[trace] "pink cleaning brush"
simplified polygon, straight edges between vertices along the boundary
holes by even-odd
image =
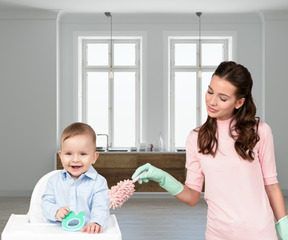
[[[141,175],[148,171],[144,171],[133,180],[129,180],[129,179],[122,181],[118,182],[116,186],[112,186],[110,190],[109,189],[110,204],[110,208],[112,208],[114,209],[119,207],[125,202],[128,200],[135,190],[135,186],[134,183],[138,181]]]

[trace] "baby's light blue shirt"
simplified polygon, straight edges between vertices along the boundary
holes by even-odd
[[[74,211],[77,216],[80,211],[85,211],[85,225],[92,222],[99,224],[104,228],[106,227],[110,213],[109,189],[108,188],[106,179],[102,176],[98,174],[96,170],[91,166],[87,172],[83,174],[75,181],[66,170],[63,170],[49,178],[47,185],[46,190],[42,197],[42,208],[43,216],[48,220],[54,222],[59,221],[55,218],[57,210],[65,206],[69,206],[70,211]]]

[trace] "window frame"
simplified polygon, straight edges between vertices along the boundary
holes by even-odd
[[[184,35],[180,36],[167,34],[168,44],[167,48],[168,52],[167,59],[168,57],[168,66],[167,70],[168,74],[168,88],[167,86],[168,94],[168,104],[167,108],[168,122],[167,126],[168,130],[168,148],[172,151],[178,150],[175,146],[175,98],[174,94],[175,90],[175,72],[195,72],[196,74],[196,126],[200,126],[201,122],[202,111],[207,111],[200,106],[202,106],[201,91],[202,91],[201,80],[197,75],[199,63],[199,40],[198,36],[191,36]],[[191,43],[196,44],[196,62],[195,66],[175,66],[175,44],[179,43]],[[223,60],[232,60],[233,45],[232,42],[234,34],[228,34],[223,36],[216,34],[203,34],[204,36],[201,40],[201,44],[214,43],[219,43],[223,44]],[[202,73],[205,72],[214,72],[217,66],[201,65],[202,69]],[[193,128],[191,125],[191,130]]]
[[[87,44],[94,43],[108,43],[108,51],[110,51],[111,40],[109,36],[105,36],[94,36],[80,37],[78,40],[78,47],[79,51],[78,64],[79,65],[78,70],[79,71],[78,78],[78,118],[80,121],[87,122],[87,97],[86,93],[87,83],[87,72],[105,72],[109,73],[110,68],[110,64],[111,54],[108,53],[108,66],[89,66],[86,61],[87,57]],[[112,47],[114,47],[114,44],[123,43],[131,43],[135,44],[136,51],[135,52],[135,65],[133,66],[129,65],[125,66],[114,66],[113,60],[112,62],[113,72],[135,72],[135,110],[136,114],[135,119],[135,147],[139,143],[141,138],[142,112],[142,93],[141,95],[142,87],[142,41],[143,41],[141,36],[121,36],[119,37],[115,36],[112,40]],[[114,144],[114,132],[113,125],[114,121],[113,108],[113,104],[114,100],[113,95],[114,90],[113,88],[114,82],[114,78],[109,80],[108,92],[108,105],[109,103],[108,112],[108,117],[109,121],[108,126],[109,146],[118,148]]]

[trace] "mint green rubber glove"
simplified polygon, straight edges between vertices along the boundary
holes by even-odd
[[[278,233],[282,239],[283,240],[288,240],[288,215],[279,220],[276,224],[276,228],[278,232]]]
[[[182,184],[169,174],[166,172],[160,169],[153,166],[149,163],[148,163],[144,165],[136,169],[136,170],[132,176],[132,179],[136,178],[141,173],[146,170],[147,172],[141,175],[138,181],[140,184],[144,181],[145,182],[149,182],[147,181],[152,180],[158,182],[160,186],[169,192],[172,196],[179,194],[184,188]]]

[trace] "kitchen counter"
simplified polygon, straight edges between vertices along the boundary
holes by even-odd
[[[98,151],[100,155],[101,154],[186,154],[186,152],[185,151],[181,151],[177,152],[176,151],[172,152],[154,152],[142,151],[144,152],[140,151],[141,152],[137,151],[119,151],[115,150],[114,152],[114,150],[110,152],[104,151]]]
[[[130,179],[134,172],[138,167],[143,165],[149,163],[156,167],[160,168],[175,177],[180,182],[184,183],[186,176],[185,161],[186,163],[186,156],[185,152],[100,152],[98,158],[96,162],[93,166],[97,171],[100,174],[105,177],[108,183],[109,188],[117,184],[120,180]],[[159,185],[159,184],[153,181],[150,181],[149,184],[135,184],[135,192],[161,192],[165,191]],[[57,169],[63,169],[61,161],[57,154]]]

